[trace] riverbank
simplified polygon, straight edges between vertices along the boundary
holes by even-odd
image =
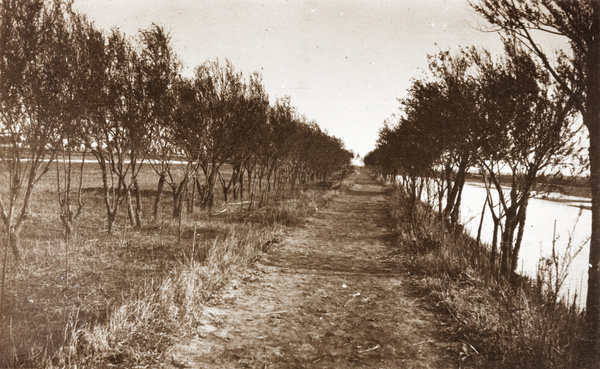
[[[587,202],[591,202],[591,190],[589,182],[589,178],[577,176],[575,177],[553,178],[545,179],[541,178],[535,188],[536,197],[541,199],[559,202],[573,202],[571,201]],[[469,174],[466,179],[466,183],[483,186],[482,176],[475,174]],[[511,184],[511,179],[507,176],[501,176],[500,181],[501,185],[508,188]]]
[[[434,211],[423,204],[418,204],[414,224],[406,223],[405,200],[400,190],[394,190],[389,203],[390,215],[396,224],[398,258],[403,260],[413,275],[412,281],[423,298],[433,306],[439,315],[441,322],[440,331],[448,336],[450,340],[461,342],[459,357],[462,368],[577,368],[580,355],[576,350],[581,341],[583,317],[578,308],[565,303],[557,292],[557,284],[560,280],[554,271],[561,269],[550,260],[535,279],[523,279],[516,285],[497,279],[493,272],[488,249],[480,246],[464,232],[452,232],[441,223]]]

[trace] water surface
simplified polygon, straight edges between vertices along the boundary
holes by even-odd
[[[553,193],[546,196],[548,198],[535,197],[530,200],[527,212],[526,226],[519,261],[519,272],[535,277],[540,257],[551,257],[555,220],[556,222],[555,246],[558,254],[563,255],[567,252],[568,244],[572,245],[571,253],[583,246],[577,257],[573,260],[569,269],[569,274],[562,292],[572,302],[575,293],[577,293],[577,303],[581,306],[585,306],[585,297],[587,290],[587,269],[589,254],[589,238],[591,231],[591,222],[590,199],[563,196],[559,194]],[[461,221],[472,236],[476,237],[486,193],[484,186],[479,183],[467,183],[464,188],[461,209]],[[493,231],[493,224],[489,209],[485,211],[481,241],[491,243]],[[496,195],[493,201],[498,201]]]

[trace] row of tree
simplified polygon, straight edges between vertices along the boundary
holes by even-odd
[[[524,52],[511,43],[506,45],[506,55],[495,59],[487,52],[471,48],[454,55],[444,52],[430,58],[430,77],[414,81],[407,98],[402,101],[403,113],[394,125],[386,125],[380,132],[377,148],[364,159],[367,164],[380,168],[382,174],[394,180],[400,175],[408,192],[410,217],[424,190],[436,189],[429,198],[436,201],[438,211],[450,224],[456,224],[460,209],[461,197],[467,174],[476,168],[481,173],[487,189],[486,206],[491,212],[495,224],[491,255],[494,266],[499,255],[499,272],[506,277],[514,277],[524,231],[528,202],[535,190],[539,190],[539,177],[550,172],[564,170],[566,166],[575,164],[578,145],[576,139],[575,110],[569,98],[561,93],[546,71]]]
[[[87,153],[96,159],[102,174],[102,193],[110,232],[121,209],[125,208],[132,226],[142,226],[142,206],[138,176],[143,165],[150,165],[156,171],[158,180],[153,215],[158,216],[162,195],[166,187],[170,187],[173,198],[173,216],[180,217],[185,194],[191,191],[191,208],[196,198],[203,206],[212,207],[216,185],[220,182],[226,201],[231,193],[236,198],[249,192],[252,205],[264,203],[270,191],[277,193],[286,185],[293,188],[297,182],[323,178],[350,164],[353,154],[345,150],[341,141],[325,133],[313,122],[298,114],[287,98],[270,103],[259,74],[246,75],[238,71],[228,62],[208,61],[197,67],[193,77],[181,77],[181,64],[172,47],[169,34],[160,26],[153,25],[132,39],[116,28],[108,32],[99,29],[84,16],[74,11],[70,0],[1,0],[0,5],[0,168],[3,173],[0,195],[0,216],[15,258],[20,259],[19,236],[29,210],[32,191],[43,175],[56,166],[57,187],[62,219],[66,235],[71,232],[73,221],[81,209],[80,193],[71,182],[78,170],[82,170]],[[231,165],[233,173],[225,178],[220,171],[225,164]]]
[[[481,100],[481,96],[475,95],[473,100],[485,105],[478,106],[478,112],[490,110],[481,117],[483,122],[497,120],[499,125],[490,124],[489,128],[508,131],[516,139],[514,147],[510,138],[506,145],[503,133],[495,144],[475,145],[480,147],[473,158],[486,174],[486,182],[496,186],[492,173],[499,164],[506,166],[511,172],[511,188],[520,187],[519,191],[511,190],[507,198],[501,200],[506,223],[503,229],[502,242],[506,242],[516,231],[516,241],[522,237],[521,225],[526,213],[529,184],[535,183],[532,179],[543,170],[545,162],[561,155],[549,154],[550,159],[543,159],[545,148],[536,146],[533,140],[545,146],[553,146],[552,141],[559,143],[570,135],[569,124],[559,123],[571,121],[574,111],[580,116],[589,138],[589,166],[592,197],[592,218],[586,308],[586,339],[582,348],[583,366],[596,368],[600,355],[600,2],[583,0],[470,0],[474,10],[483,16],[508,43],[526,50],[526,58],[534,58],[541,67],[535,67],[534,75],[539,76],[536,83],[529,86],[527,73],[523,73],[524,84],[516,86],[519,96],[511,97],[511,93],[501,81],[487,80],[492,92],[496,83],[498,89],[491,100]],[[545,34],[563,38],[568,43],[568,49],[548,52],[541,45],[540,36]],[[386,156],[383,143],[366,161],[386,167],[389,172],[394,170],[389,163],[383,163],[381,158]],[[507,260],[501,262],[503,270],[510,270],[512,262],[507,261],[518,256],[518,249],[502,250]],[[529,89],[533,92],[542,88],[549,93],[534,93],[544,100],[533,109],[529,107],[531,95],[524,92]],[[536,120],[543,123],[531,125],[531,131],[520,126],[529,120],[531,114],[538,114]],[[540,81],[551,79],[555,87],[548,89]],[[569,151],[570,147],[561,145],[550,150]],[[522,154],[506,156],[507,151],[520,150]],[[450,171],[451,176],[457,175],[460,184],[460,169]],[[453,208],[453,194],[449,198],[446,208]],[[485,72],[485,62],[480,71],[481,76],[494,71]],[[522,63],[511,56],[515,67]],[[502,101],[514,105],[509,111]],[[526,100],[520,100],[520,93],[525,93]],[[384,136],[389,133],[382,132],[381,143],[385,142]],[[520,170],[523,175],[515,176],[515,170]],[[524,114],[524,119],[510,118]],[[438,172],[443,172],[444,165],[438,167]],[[403,122],[414,118],[402,117]],[[467,135],[465,140],[478,137]],[[471,111],[465,110],[467,118]]]

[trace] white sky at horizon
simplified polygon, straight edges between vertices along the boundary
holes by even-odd
[[[474,45],[497,49],[501,47],[498,34],[479,31],[486,23],[471,10],[466,0],[323,0],[317,1],[233,0],[74,0],[74,7],[87,15],[101,28],[117,27],[131,36],[154,22],[165,27],[172,35],[175,50],[185,66],[184,75],[208,59],[229,59],[236,69],[248,74],[257,71],[261,72],[266,89],[272,99],[289,95],[293,106],[310,120],[314,120],[331,134],[342,139],[347,148],[363,156],[374,148],[378,133],[385,119],[399,110],[398,98],[404,97],[412,78],[418,77],[427,67],[427,55],[451,48]]]

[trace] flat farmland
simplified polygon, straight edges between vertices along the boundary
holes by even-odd
[[[219,183],[215,187],[215,205],[212,211],[202,210],[198,204],[192,213],[185,206],[181,219],[172,216],[173,201],[170,186],[165,186],[158,218],[152,220],[152,211],[159,177],[148,163],[143,165],[138,178],[142,196],[143,224],[141,230],[130,227],[123,203],[112,234],[108,235],[100,169],[96,162],[85,162],[82,183],[82,210],[68,244],[64,240],[58,205],[56,168],[54,164],[37,185],[32,196],[30,210],[21,235],[22,262],[16,264],[7,246],[2,248],[0,262],[4,269],[1,329],[0,336],[10,338],[0,340],[0,367],[15,366],[62,367],[71,362],[95,366],[99,363],[152,362],[183,335],[186,325],[193,321],[190,303],[179,290],[190,288],[198,302],[207,303],[227,280],[227,274],[231,265],[244,265],[271,240],[275,238],[281,227],[272,215],[274,210],[281,217],[299,221],[328,196],[321,190],[304,190],[291,205],[270,205],[252,212],[242,209],[239,202],[232,204],[224,203]],[[179,287],[168,284],[195,268],[203,268],[195,273],[194,282],[179,281]],[[74,168],[72,201],[76,203],[76,190],[79,179],[78,168]],[[226,166],[220,171],[226,180],[231,176],[231,168]],[[144,313],[131,311],[145,305],[149,310]],[[151,316],[146,322],[138,314]],[[169,287],[174,295],[164,296]],[[182,173],[176,169],[175,175],[181,177]],[[7,238],[2,235],[4,246]]]

